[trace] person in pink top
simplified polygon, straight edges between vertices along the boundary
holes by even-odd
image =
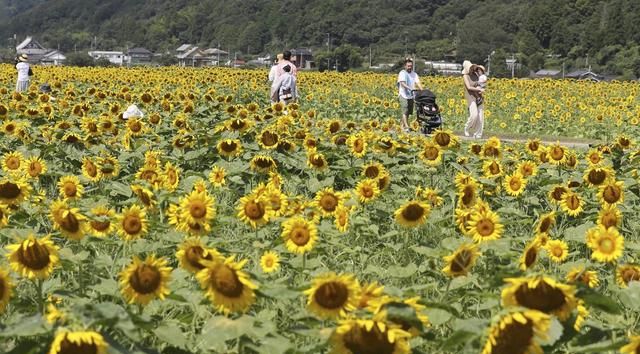
[[[280,76],[284,74],[284,70],[283,68],[287,65],[291,66],[291,70],[290,74],[297,78],[297,69],[296,65],[291,62],[291,57],[292,53],[288,50],[286,50],[282,53],[283,55],[283,60],[281,60],[278,64],[276,72],[276,79]]]

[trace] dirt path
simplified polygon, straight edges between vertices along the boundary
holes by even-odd
[[[572,148],[588,149],[592,146],[603,144],[603,142],[595,139],[585,139],[565,137],[555,137],[543,136],[538,138],[544,145],[559,143],[564,146]],[[522,136],[487,132],[483,134],[483,138],[479,139],[464,136],[463,132],[459,131],[455,131],[454,134],[462,141],[484,141],[493,136],[498,137],[501,141],[515,143],[525,143],[530,139],[536,138],[529,136]]]

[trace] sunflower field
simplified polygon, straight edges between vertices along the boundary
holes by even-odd
[[[516,134],[530,137],[512,144],[495,137],[462,142],[453,132],[462,128],[467,115],[460,78],[422,78],[437,95],[446,126],[430,136],[420,135],[414,118],[411,133],[401,133],[394,75],[363,73],[299,73],[300,101],[287,106],[269,103],[265,70],[158,68],[39,68],[28,92],[14,93],[15,68],[0,65],[0,256],[0,353],[26,354],[225,353],[328,353],[352,354],[457,353],[640,353],[640,186],[638,182],[640,101],[637,84],[536,80],[492,80],[486,98],[486,128],[497,135]],[[135,103],[145,115],[123,119],[123,112]],[[593,146],[570,145],[558,137],[588,139]],[[39,93],[38,86],[46,81],[54,89],[51,94]]]

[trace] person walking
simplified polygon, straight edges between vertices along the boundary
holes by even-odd
[[[277,73],[278,65],[283,59],[283,55],[282,53],[278,53],[275,61],[269,72],[268,77],[269,82],[273,83],[275,81]]]
[[[466,137],[482,138],[484,123],[484,112],[483,95],[484,89],[479,86],[479,78],[485,71],[483,66],[474,64],[467,60],[463,62],[463,72],[464,94],[467,104],[469,112],[469,116],[464,128],[464,133]]]
[[[287,105],[295,101],[297,97],[296,81],[296,77],[291,73],[292,69],[291,65],[286,65],[282,68],[284,73],[277,78],[274,82],[272,95],[272,102],[281,102]]]
[[[408,122],[408,117],[413,114],[414,98],[413,91],[417,88],[422,90],[423,88],[418,75],[413,69],[414,63],[411,58],[406,58],[404,62],[404,69],[400,71],[397,78],[399,101],[402,112],[401,127],[404,132],[409,132],[410,130]]]
[[[28,90],[30,76],[33,75],[28,62],[28,58],[26,54],[22,54],[16,58],[16,67],[18,75],[17,79],[16,88],[15,92],[23,92]]]

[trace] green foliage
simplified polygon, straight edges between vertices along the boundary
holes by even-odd
[[[83,52],[81,53],[71,53],[67,55],[66,64],[68,65],[82,67],[90,66],[94,66],[95,64],[94,59],[87,55],[87,54]]]

